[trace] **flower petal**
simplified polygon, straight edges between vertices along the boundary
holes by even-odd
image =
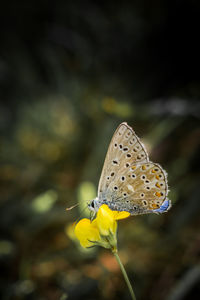
[[[97,219],[96,217],[98,227],[101,235],[106,236],[107,236],[111,233],[115,234],[117,229],[117,223],[115,220],[114,216],[114,212],[105,204],[103,204],[99,209],[97,215]]]
[[[80,243],[83,247],[89,247],[94,245],[94,243],[92,243],[100,240],[100,236],[99,231],[94,222],[91,222],[89,219],[85,218],[81,220],[80,220],[75,227],[75,234],[78,239],[79,239]]]
[[[117,220],[128,218],[130,215],[130,213],[125,211],[113,211],[114,219]]]

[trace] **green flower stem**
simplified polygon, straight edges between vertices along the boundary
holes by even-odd
[[[132,287],[127,274],[125,269],[120,259],[116,250],[114,251],[113,252],[113,253],[119,265],[125,280],[128,287],[129,291],[131,295],[131,298],[134,300],[136,300],[136,296],[135,295]]]

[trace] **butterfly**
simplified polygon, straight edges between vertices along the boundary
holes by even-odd
[[[111,210],[122,211],[128,211],[131,215],[135,215],[153,213],[162,213],[168,211],[171,206],[171,202],[167,197],[168,191],[167,174],[159,164],[150,161],[146,149],[131,127],[126,122],[122,122],[117,128],[113,136],[108,149],[98,187],[98,196],[88,204],[89,209],[96,212],[102,204],[107,204]]]

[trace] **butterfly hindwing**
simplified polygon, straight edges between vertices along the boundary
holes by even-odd
[[[104,195],[103,195],[111,209],[121,211],[129,211],[130,213],[135,215],[156,212],[160,213],[165,211],[170,207],[167,207],[167,203],[162,207],[163,203],[167,198],[168,190],[166,173],[159,165],[151,162],[146,163],[140,163],[131,165],[129,169],[125,169],[115,181],[111,181]]]

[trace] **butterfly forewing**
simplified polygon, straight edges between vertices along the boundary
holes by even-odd
[[[115,132],[109,146],[105,160],[101,176],[99,183],[98,192],[98,197],[103,192],[105,192],[111,181],[115,180],[115,178],[118,178],[118,174],[129,168],[133,163],[140,162],[147,162],[149,159],[146,151],[143,145],[131,127],[126,124],[128,123],[121,123]]]

